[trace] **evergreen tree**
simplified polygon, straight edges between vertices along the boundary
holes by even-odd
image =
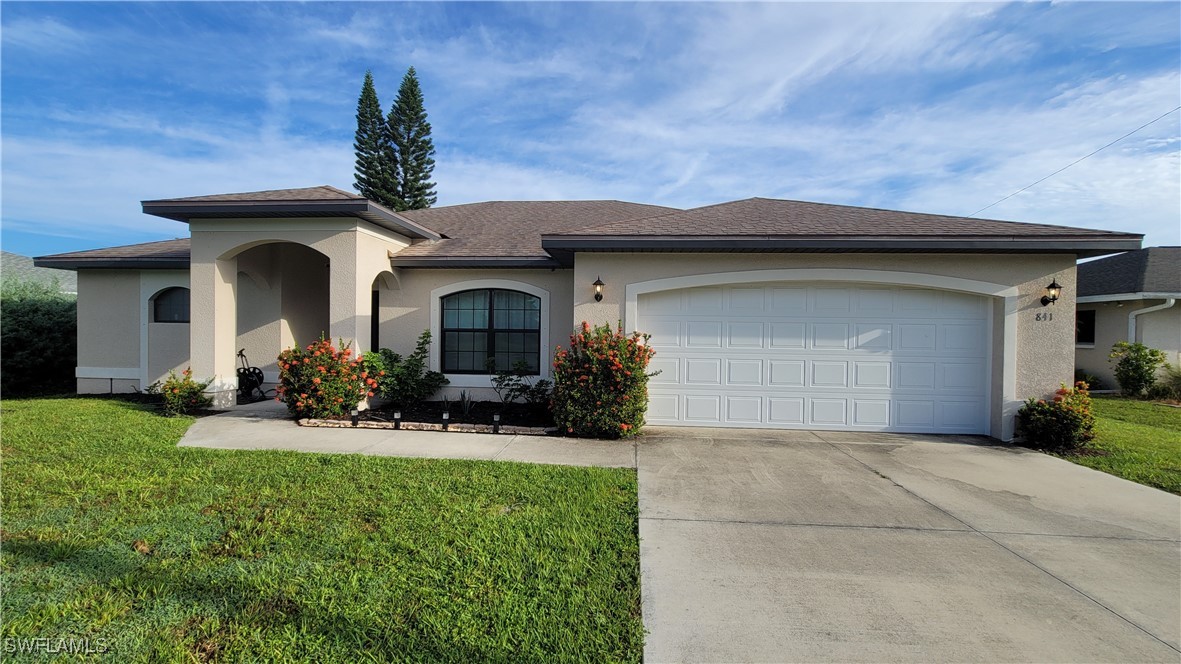
[[[397,159],[391,157],[392,151],[382,110],[375,88],[371,71],[366,71],[357,109],[357,126],[354,144],[356,158],[354,187],[364,197],[393,209],[400,204],[397,194]]]
[[[424,99],[414,68],[410,67],[403,79],[396,99],[387,118],[389,142],[396,154],[397,196],[400,200],[398,210],[430,208],[436,201],[435,183],[431,181],[434,164],[434,147],[430,136],[431,129],[424,106]]]

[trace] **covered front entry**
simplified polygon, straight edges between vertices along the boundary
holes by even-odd
[[[650,404],[647,419],[650,424],[804,429],[979,434],[989,433],[990,300],[983,296],[951,291],[870,283],[820,282],[766,282],[717,285],[639,294],[637,328],[651,333],[656,355],[651,368],[662,372],[650,380]]]

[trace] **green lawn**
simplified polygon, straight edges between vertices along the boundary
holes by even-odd
[[[1097,437],[1091,446],[1105,454],[1099,455],[1064,455],[1070,461],[1176,494],[1181,494],[1181,409],[1155,404],[1151,402],[1117,397],[1094,397],[1094,406],[1097,422]]]
[[[119,400],[62,398],[2,402],[3,505],[0,557],[2,637],[106,640],[118,661],[640,661],[643,641],[639,589],[636,479],[634,471],[500,463],[176,448],[191,419],[167,419]],[[6,651],[4,661],[22,659]]]

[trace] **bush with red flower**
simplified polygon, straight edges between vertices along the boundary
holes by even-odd
[[[1079,381],[1071,388],[1063,384],[1051,400],[1030,398],[1018,413],[1017,418],[1026,446],[1057,452],[1069,452],[1078,450],[1094,439],[1095,418],[1092,412],[1092,404],[1087,383]]]
[[[191,414],[197,411],[207,408],[212,404],[212,399],[203,391],[211,384],[211,380],[197,381],[192,378],[192,368],[186,368],[179,377],[171,369],[165,381],[159,381],[148,386],[145,390],[146,394],[157,395],[162,398],[162,409],[164,414],[170,417]]]
[[[276,399],[285,403],[290,413],[296,418],[328,418],[345,416],[368,396],[373,396],[377,384],[376,377],[368,374],[360,356],[356,356],[343,340],[336,346],[329,340],[322,338],[302,349],[294,348],[284,350],[278,357],[280,376]]]
[[[637,435],[642,427],[648,401],[647,382],[651,374],[646,370],[655,352],[646,344],[651,335],[635,332],[625,335],[621,326],[615,329],[608,325],[592,327],[584,321],[578,332],[571,336],[569,349],[557,348],[553,364],[553,391],[551,405],[555,422],[561,431],[567,435],[601,438],[624,438]]]

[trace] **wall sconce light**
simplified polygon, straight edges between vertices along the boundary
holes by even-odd
[[[1046,287],[1046,295],[1041,298],[1041,302],[1042,306],[1047,306],[1056,302],[1060,296],[1062,287],[1057,283],[1055,278],[1050,285]]]
[[[603,288],[605,285],[603,281],[598,276],[593,284],[594,290],[594,298],[596,302],[602,301],[603,297]]]

